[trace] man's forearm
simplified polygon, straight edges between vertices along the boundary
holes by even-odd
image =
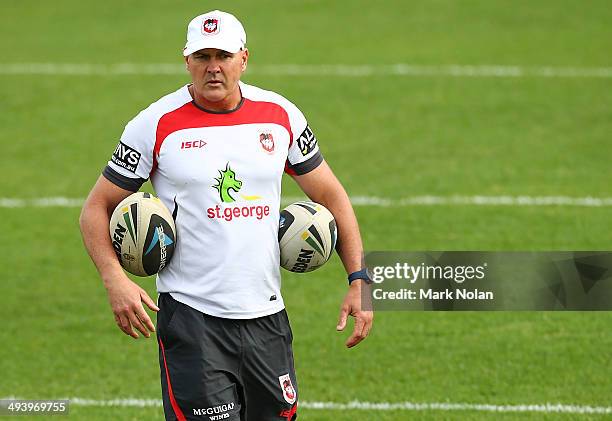
[[[106,287],[108,287],[108,282],[116,277],[117,273],[122,273],[122,268],[115,254],[108,232],[109,219],[108,210],[103,206],[98,205],[86,202],[79,220],[81,232],[84,244]]]
[[[336,249],[347,273],[351,273],[360,270],[362,266],[363,247],[360,235],[358,223],[353,209],[346,191],[341,187],[321,196],[320,203],[330,210],[336,221],[338,232],[338,237]]]

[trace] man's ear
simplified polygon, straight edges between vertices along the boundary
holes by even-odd
[[[190,54],[189,56],[185,56],[184,58],[185,62],[185,67],[188,71],[189,69],[189,60]]]
[[[249,53],[248,49],[245,48],[242,55],[242,65],[241,67],[243,73],[246,70],[248,61]]]

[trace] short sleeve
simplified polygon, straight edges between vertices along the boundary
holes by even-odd
[[[286,166],[286,172],[293,175],[302,175],[307,173],[319,166],[322,162],[323,158],[320,152],[317,140],[312,130],[308,124],[302,112],[294,104],[290,103],[286,105],[292,132],[292,141],[289,148]]]
[[[142,112],[127,124],[115,149],[106,167],[103,172],[105,178],[122,188],[132,191],[137,191],[144,182],[149,178],[153,165],[153,150],[155,142],[154,130],[151,123],[145,112]]]

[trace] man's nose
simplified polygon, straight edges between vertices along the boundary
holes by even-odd
[[[221,70],[219,61],[218,61],[214,59],[212,60],[211,60],[207,68],[207,71],[210,73],[219,73]]]

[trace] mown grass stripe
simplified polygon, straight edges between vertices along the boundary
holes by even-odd
[[[370,77],[385,75],[411,77],[452,77],[539,78],[612,78],[612,67],[566,67],[544,66],[535,67],[527,66],[492,65],[423,65],[403,63],[383,65],[302,64],[250,65],[247,71],[247,75],[296,76]],[[91,76],[154,75],[187,75],[183,63],[124,63],[104,64],[82,63],[61,63],[45,62],[43,63],[0,63],[0,75],[48,75]]]
[[[391,198],[372,196],[351,196],[351,201],[354,206],[389,207],[432,206],[506,206],[510,207],[539,206],[608,207],[612,206],[612,197],[592,197],[548,196],[486,196],[482,195],[470,196],[457,195],[447,196],[424,195],[401,198]],[[85,200],[81,198],[53,197],[47,197],[32,199],[0,198],[0,208],[28,208],[51,207],[81,207]],[[304,197],[282,197],[282,203],[286,204],[304,200]]]
[[[554,403],[501,405],[489,404],[441,402],[366,402],[355,400],[346,403],[336,402],[300,401],[299,408],[318,410],[349,410],[372,411],[472,411],[506,413],[525,413],[529,412],[538,413],[592,414],[612,414],[612,407]],[[117,398],[104,400],[75,397],[57,399],[68,399],[71,405],[89,407],[162,407],[162,399]],[[24,399],[15,397],[4,397],[0,400],[7,400]]]

